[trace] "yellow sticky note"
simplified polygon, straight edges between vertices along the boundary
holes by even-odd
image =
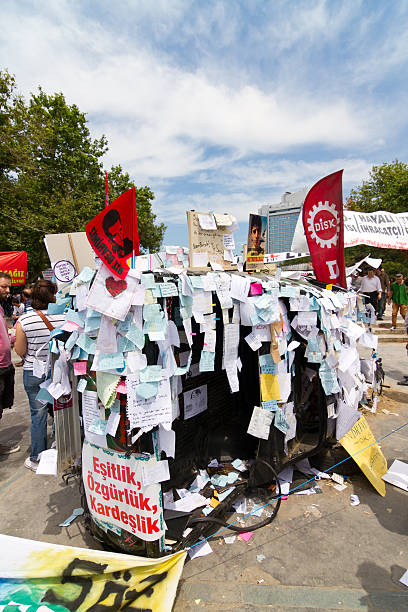
[[[382,496],[386,495],[385,484],[381,477],[387,472],[387,462],[377,443],[375,443],[375,439],[364,416],[362,416],[355,424],[347,434],[340,439],[340,442],[347,452],[352,455],[354,460],[359,466],[365,475],[375,488]]]
[[[281,400],[278,380],[278,376],[273,374],[260,374],[261,390],[262,401],[266,401],[275,400],[279,401]]]
[[[333,285],[331,284],[327,284],[326,287],[326,289],[331,291],[333,287]]]

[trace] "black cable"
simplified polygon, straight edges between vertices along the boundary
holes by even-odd
[[[273,477],[270,481],[262,484],[262,486],[269,486],[275,478],[277,485],[278,493],[277,497],[272,497],[268,503],[270,503],[276,499],[277,502],[270,517],[249,527],[238,527],[232,523],[231,525],[224,521],[210,516],[191,518],[188,523],[187,527],[201,523],[212,523],[242,534],[249,531],[248,530],[254,531],[270,524],[275,518],[279,510],[282,496],[280,483],[278,475],[270,463],[263,459],[258,458],[254,462],[251,468],[252,475],[254,473],[256,464],[262,464],[268,468],[269,468],[272,473]],[[250,475],[249,482],[251,481],[251,473]]]

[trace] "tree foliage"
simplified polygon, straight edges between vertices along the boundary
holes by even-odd
[[[103,208],[105,184],[102,159],[109,147],[105,136],[93,140],[88,129],[86,115],[74,104],[68,105],[62,93],[48,95],[40,88],[30,98],[27,104],[17,92],[15,78],[6,71],[0,73],[0,217],[2,228],[0,250],[27,250],[30,276],[34,277],[49,264],[43,241],[44,234],[83,231],[86,223]],[[155,194],[147,187],[136,188],[140,244],[142,249],[158,250],[166,227],[162,224],[156,224],[151,204]],[[110,201],[134,185],[128,174],[117,164],[108,173],[110,188],[109,197]]]
[[[369,213],[383,210],[394,213],[407,212],[408,208],[408,167],[406,163],[395,160],[389,163],[384,163],[378,166],[374,165],[369,175],[369,179],[351,191],[347,208],[355,211]],[[400,272],[408,277],[408,251],[393,249],[383,249],[366,246],[357,246],[346,250],[347,266],[362,258],[370,252],[371,256],[383,259],[383,265],[390,276]]]

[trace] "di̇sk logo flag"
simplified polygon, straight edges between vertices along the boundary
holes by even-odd
[[[344,229],[342,195],[342,169],[318,181],[307,194],[303,208],[303,224],[315,274],[317,280],[330,284],[336,284],[346,288],[346,282],[344,256]]]
[[[139,255],[139,247],[138,230],[136,208],[135,189],[132,188],[121,195],[86,225],[85,229],[89,242],[96,253],[113,274],[123,280],[127,275],[129,268],[126,260],[133,254]]]

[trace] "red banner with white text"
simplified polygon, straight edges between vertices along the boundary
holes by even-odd
[[[121,279],[125,278],[129,270],[127,259],[134,254],[139,255],[138,226],[137,222],[136,209],[135,188],[132,188],[121,195],[112,202],[101,212],[88,223],[85,228],[88,239],[93,249],[111,271]]]
[[[311,188],[306,197],[303,207],[303,224],[315,274],[317,280],[330,284],[335,284],[346,288],[346,281],[344,255],[344,228],[342,194],[342,169],[320,180]]]
[[[4,251],[0,253],[0,271],[9,274],[12,280],[12,285],[24,285],[26,281],[27,269],[27,253],[24,251]]]

